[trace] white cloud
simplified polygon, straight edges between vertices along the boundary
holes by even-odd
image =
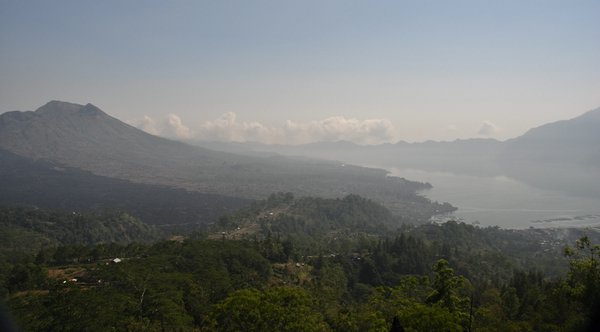
[[[374,144],[393,141],[395,137],[395,128],[389,120],[383,119],[374,119],[360,120],[352,118],[349,119],[342,116],[336,116],[321,120],[302,123],[287,121],[283,127],[284,134],[291,139],[293,144],[298,144],[319,141],[332,141],[345,140],[363,144]]]
[[[166,118],[158,121],[146,115],[141,119],[132,121],[132,124],[139,129],[151,134],[172,138],[183,139],[188,139],[193,137],[193,132],[188,127],[184,125],[180,117],[175,114],[168,114]]]
[[[196,136],[196,138],[208,140],[225,141],[262,141],[269,140],[270,138],[279,134],[275,128],[269,128],[258,122],[238,122],[236,114],[232,112],[224,114],[215,120],[208,121],[201,125]]]
[[[155,120],[148,116],[144,116],[143,118],[132,122],[132,125],[146,132],[154,135],[158,135],[159,134],[159,130],[157,129],[156,122]]]
[[[396,137],[396,131],[392,123],[386,119],[369,119],[361,120],[339,116],[330,117],[325,119],[306,122],[297,122],[289,120],[279,126],[268,126],[259,122],[238,121],[236,113],[228,112],[216,119],[205,122],[193,130],[187,127],[177,115],[169,114],[167,118],[161,121],[157,121],[147,116],[140,120],[134,122],[135,126],[150,133],[173,138],[193,138],[205,140],[224,141],[254,141],[275,144],[301,144],[322,141],[333,141],[346,140],[361,144],[375,144],[394,141]]]
[[[192,138],[193,135],[191,130],[187,126],[183,125],[182,121],[180,117],[174,114],[168,114],[166,120],[163,124],[162,133],[168,137],[181,138],[185,139]]]
[[[500,131],[500,128],[498,127],[490,121],[486,120],[485,122],[484,120],[478,132],[480,136],[490,137],[496,134]]]

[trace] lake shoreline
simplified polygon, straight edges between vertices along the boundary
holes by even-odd
[[[595,197],[582,197],[563,192],[537,188],[509,177],[503,176],[483,176],[461,175],[445,172],[435,172],[416,169],[384,167],[391,176],[396,176],[417,181],[430,183],[432,188],[418,192],[433,201],[447,202],[458,208],[455,212],[433,217],[431,222],[443,222],[449,220],[454,220],[483,227],[490,226],[496,226],[506,229],[551,228],[583,228],[600,226],[600,205]]]

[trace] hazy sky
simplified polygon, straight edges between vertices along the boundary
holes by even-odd
[[[53,99],[84,103],[91,102],[112,115],[153,132],[171,136],[300,143],[317,139],[347,139],[362,143],[402,140],[414,141],[480,137],[510,138],[521,134],[530,127],[575,116],[600,106],[600,1],[484,1],[325,1],[224,1],[0,1],[0,111],[32,110]]]

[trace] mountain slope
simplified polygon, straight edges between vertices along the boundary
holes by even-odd
[[[150,135],[109,116],[90,103],[85,106],[57,101],[51,101],[34,112],[10,112],[0,115],[0,147],[19,155],[37,159],[47,159],[71,166],[88,170],[100,175],[112,176],[144,182],[172,184],[160,177],[176,178],[190,169],[182,166],[201,162],[206,163],[216,153],[205,149],[199,149],[177,142]]]
[[[520,137],[507,141],[506,147],[502,155],[503,161],[529,162],[563,164],[569,164],[600,169],[600,107],[573,119],[560,121],[543,125],[532,129]]]
[[[206,224],[214,221],[223,214],[229,213],[250,204],[250,200],[212,194],[207,194],[162,186],[134,183],[123,180],[100,176],[84,171],[41,160],[34,161],[0,149],[0,205],[32,206],[42,208],[72,211],[117,209],[128,212],[146,223],[156,225]]]

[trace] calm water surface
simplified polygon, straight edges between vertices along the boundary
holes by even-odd
[[[450,216],[440,216],[439,221],[457,219],[469,223],[481,224],[483,226],[498,226],[502,228],[557,227],[575,227],[600,226],[600,200],[592,197],[578,197],[561,192],[539,189],[504,176],[488,177],[461,175],[439,172],[432,172],[419,170],[394,168],[388,169],[392,175],[416,181],[428,182],[433,185],[433,189],[422,191],[423,195],[435,201],[451,203],[459,209]]]

